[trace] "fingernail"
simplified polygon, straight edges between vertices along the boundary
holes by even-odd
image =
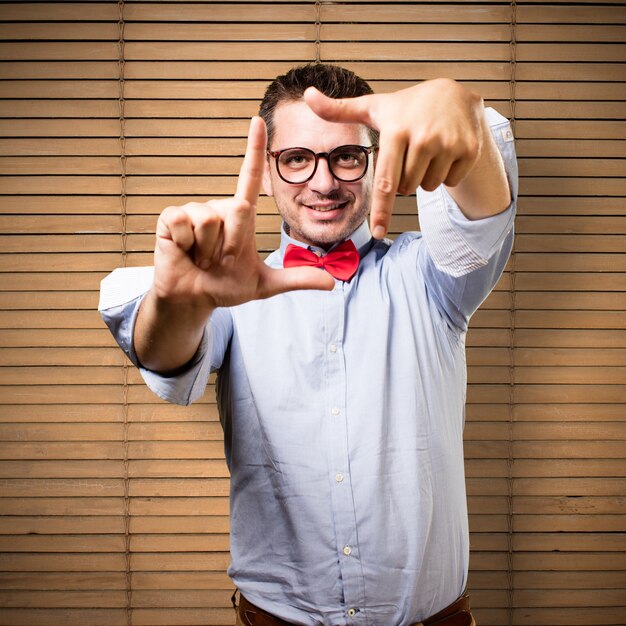
[[[384,227],[380,225],[379,225],[374,228],[373,233],[372,233],[374,238],[378,239],[382,239],[385,237],[386,231]]]
[[[222,258],[222,266],[228,267],[232,265],[234,263],[235,257],[232,255],[227,255]]]
[[[210,265],[210,260],[205,258],[200,260],[199,267],[204,270],[208,269]]]

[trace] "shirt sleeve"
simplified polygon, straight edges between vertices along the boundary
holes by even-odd
[[[514,223],[518,190],[518,170],[512,131],[508,120],[491,108],[487,108],[485,114],[492,134],[502,156],[512,196],[512,202],[506,210],[496,215],[480,220],[470,220],[466,218],[443,184],[431,192],[418,188],[418,200],[421,232],[426,246],[422,246],[419,261],[428,287],[440,310],[448,319],[450,325],[461,331],[466,331],[470,317],[494,287],[506,264],[512,248]]]
[[[228,317],[223,313],[212,317],[204,332],[199,348],[193,358],[182,371],[172,376],[164,376],[143,367],[137,357],[133,342],[133,335],[140,304],[152,284],[154,268],[150,267],[116,269],[101,282],[99,309],[102,317],[118,344],[131,361],[139,370],[147,386],[162,399],[177,404],[188,405],[203,396],[211,371],[220,365],[227,345]],[[223,331],[217,334],[217,330]]]

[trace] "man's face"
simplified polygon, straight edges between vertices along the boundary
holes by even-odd
[[[338,180],[330,173],[326,159],[320,157],[316,172],[312,179],[303,184],[291,184],[282,180],[277,173],[275,158],[269,157],[264,177],[264,189],[267,194],[273,196],[281,216],[288,226],[290,236],[304,243],[326,248],[347,238],[363,221],[369,213],[373,175],[373,167],[371,161],[364,177],[358,181],[347,183]],[[368,132],[363,125],[328,122],[320,118],[302,101],[281,103],[274,112],[274,135],[269,149],[274,151],[294,147],[310,148],[314,153],[327,152],[344,145],[372,145]]]

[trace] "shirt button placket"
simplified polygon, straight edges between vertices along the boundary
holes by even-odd
[[[330,445],[328,451],[329,473],[333,488],[331,493],[334,525],[336,533],[336,547],[339,558],[340,577],[345,604],[344,615],[350,624],[356,624],[364,616],[357,608],[362,601],[361,592],[363,582],[358,556],[358,548],[354,523],[355,518],[352,489],[349,471],[350,462],[348,444],[348,414],[345,364],[343,348],[346,296],[342,283],[338,282],[335,291],[330,293],[327,301],[329,305],[325,339],[328,380],[328,424],[330,432]]]

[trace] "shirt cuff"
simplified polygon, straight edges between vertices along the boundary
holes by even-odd
[[[137,357],[133,343],[134,329],[140,305],[145,295],[152,285],[154,268],[150,267],[116,269],[101,282],[100,302],[98,308],[104,321],[109,328],[119,346],[138,369],[147,386],[159,397],[175,404],[188,405],[203,396],[210,375],[209,342],[209,333],[206,327],[198,350],[185,369],[172,376],[164,376],[143,367]]]
[[[199,347],[193,358],[187,365],[183,371],[171,376],[164,376],[138,365],[139,370],[147,386],[158,396],[168,402],[181,405],[189,405],[199,399],[204,395],[211,371],[210,361],[208,357],[209,351],[209,334],[206,327]]]
[[[432,259],[438,269],[452,276],[462,276],[486,265],[491,257],[498,251],[512,228],[516,209],[518,182],[517,164],[512,132],[508,120],[489,107],[484,113],[503,160],[512,196],[512,202],[504,212],[479,220],[468,220],[443,184],[431,193],[422,189],[417,190],[421,231]]]

